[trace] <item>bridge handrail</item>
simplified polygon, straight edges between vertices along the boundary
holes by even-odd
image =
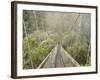
[[[55,48],[55,46],[47,56],[41,63],[38,67],[39,70],[44,64],[45,64],[49,57],[52,53]]]
[[[66,55],[69,56],[70,60],[71,58],[72,63],[76,65],[76,66],[80,66],[80,65],[69,53],[64,50],[64,48],[62,48]]]

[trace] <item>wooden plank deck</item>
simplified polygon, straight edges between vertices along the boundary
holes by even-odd
[[[42,62],[39,66],[38,68],[55,68],[60,67],[58,68],[63,67],[71,67],[80,66],[80,64],[69,54],[67,54],[69,53],[65,51],[63,47],[59,44],[57,44],[48,55]]]

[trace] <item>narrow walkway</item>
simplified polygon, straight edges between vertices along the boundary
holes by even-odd
[[[39,66],[38,68],[50,68],[63,67],[71,67],[80,66],[78,62],[73,58],[72,57],[69,53],[68,55],[68,52],[65,51],[63,47],[59,44],[57,44],[48,55]]]

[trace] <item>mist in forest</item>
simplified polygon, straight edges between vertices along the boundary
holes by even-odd
[[[81,66],[90,66],[91,64],[91,59],[90,61],[91,53],[91,45],[90,41],[91,35],[91,14],[87,13],[81,13],[63,12],[47,11],[43,11],[27,10],[23,10],[23,69],[28,69],[37,68],[45,58],[51,51],[56,45],[57,44],[60,42],[61,46],[78,62]]]

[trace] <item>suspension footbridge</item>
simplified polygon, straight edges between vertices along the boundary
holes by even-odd
[[[71,67],[80,66],[80,65],[69,53],[65,51],[63,47],[59,44],[57,44],[47,56],[42,62],[39,66],[38,68],[50,68],[63,67]]]

